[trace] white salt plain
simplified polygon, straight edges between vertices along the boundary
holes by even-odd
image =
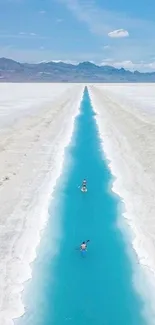
[[[131,238],[133,247],[137,254],[138,260],[142,266],[144,276],[142,284],[142,278],[135,278],[135,284],[147,299],[151,315],[148,315],[148,322],[155,325],[155,84],[99,84],[97,85],[90,85],[89,89],[93,106],[97,114],[96,118],[99,126],[99,130],[103,141],[104,150],[107,156],[110,161],[109,165],[113,175],[117,177],[113,185],[113,191],[119,194],[125,205],[125,210],[124,217],[131,230]]]
[[[64,149],[69,142],[71,137],[75,116],[77,115],[83,93],[83,85],[57,84],[0,84],[0,115],[4,114],[0,124],[1,129],[0,132],[0,324],[7,325],[12,324],[12,318],[16,318],[23,314],[24,308],[21,299],[21,292],[23,289],[23,283],[31,277],[31,269],[29,265],[35,258],[35,251],[40,239],[40,232],[45,226],[48,216],[48,208],[52,193],[52,190],[61,172]],[[19,112],[19,118],[17,118]]]
[[[0,84],[0,324],[7,325],[13,324],[11,320],[23,314],[24,308],[21,299],[21,292],[25,281],[31,277],[31,269],[29,265],[35,258],[35,251],[40,239],[40,231],[45,227],[48,216],[48,208],[54,185],[61,172],[64,149],[70,140],[73,129],[74,118],[77,114],[84,88],[83,84]],[[96,117],[106,154],[110,162],[109,166],[116,177],[113,188],[123,199],[126,211],[124,215],[126,221],[132,230],[133,236],[133,246],[146,274],[152,272],[153,276],[148,277],[152,287],[148,294],[152,300],[152,310],[154,310],[154,300],[155,290],[153,278],[155,278],[155,164],[155,84],[88,84],[89,89],[94,109],[98,113]]]

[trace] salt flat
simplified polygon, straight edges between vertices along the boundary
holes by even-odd
[[[44,84],[38,83],[39,84],[31,83],[0,83],[0,130],[5,127],[10,126],[20,120],[21,118],[35,114],[36,112],[38,113],[39,108],[42,109],[42,105],[46,103],[47,104],[53,102],[56,98],[62,94],[69,88],[70,90],[71,84],[51,84],[49,87],[48,84],[42,83]]]
[[[48,207],[51,196],[52,190],[61,171],[63,158],[64,148],[70,140],[73,128],[73,123],[79,107],[83,92],[83,85],[73,84],[0,84],[0,176],[0,324],[7,325],[12,324],[11,318],[19,317],[24,311],[24,307],[21,300],[21,292],[23,289],[23,282],[27,280],[31,275],[31,270],[29,265],[35,257],[35,250],[40,238],[40,230],[44,227],[48,217]]]
[[[99,130],[103,141],[103,146],[107,156],[110,161],[109,165],[113,174],[117,177],[112,189],[121,196],[125,204],[126,212],[123,214],[132,230],[132,244],[137,253],[139,261],[143,266],[144,272],[148,273],[148,269],[155,277],[155,183],[155,84],[98,84],[96,85],[90,85],[89,89],[93,106],[97,113],[96,118],[99,126]],[[151,297],[151,291],[147,294]]]
[[[11,319],[18,317],[25,311],[21,299],[21,292],[23,288],[23,284],[31,275],[30,263],[34,260],[36,247],[40,239],[40,230],[45,227],[48,216],[48,208],[51,198],[52,190],[61,171],[62,165],[64,148],[70,140],[73,128],[73,124],[82,96],[84,85],[76,84],[0,84],[0,228],[0,325],[12,325]],[[114,183],[114,189],[122,198],[125,204],[126,211],[124,215],[133,232],[133,246],[137,253],[139,260],[146,270],[151,270],[155,274],[155,150],[155,85],[151,84],[96,84],[88,85],[93,106],[97,113],[96,117],[103,140],[104,150],[110,161],[110,166],[113,174],[117,177]],[[150,298],[153,293],[149,292]]]

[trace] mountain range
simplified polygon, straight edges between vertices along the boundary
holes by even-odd
[[[113,82],[117,83],[122,82],[155,82],[155,72],[148,72],[144,73],[137,71],[132,72],[123,68],[118,69],[108,65],[106,66],[99,66],[90,62],[83,62],[76,65],[62,62],[42,62],[33,64],[31,63],[21,63],[11,59],[7,58],[0,58],[0,82],[85,82],[92,83],[107,82],[111,83]]]

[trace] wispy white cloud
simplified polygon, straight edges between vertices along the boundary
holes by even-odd
[[[88,60],[93,63],[95,62],[96,64],[103,65],[107,65],[112,66],[118,68],[122,68],[122,67],[128,70],[133,71],[137,70],[140,71],[145,72],[149,71],[150,72],[155,71],[155,60],[149,61],[150,60],[143,61],[121,60],[123,61],[118,60],[114,60],[112,57],[106,58],[103,61],[98,53],[77,53],[71,56],[70,55],[70,60],[68,59],[69,55],[64,53],[63,54],[57,53],[53,53],[53,51],[51,50],[45,49],[43,45],[38,49],[34,50],[30,49],[25,49],[23,50],[14,48],[12,45],[9,45],[4,47],[0,47],[0,50],[1,56],[8,57],[21,62],[32,62],[49,61],[53,61],[57,62],[62,61],[67,63],[71,63],[76,64],[83,61]],[[92,60],[93,57],[97,59]]]
[[[62,18],[58,18],[57,17],[56,22],[59,23],[63,22],[63,19]]]
[[[54,0],[67,7],[69,11],[73,14],[78,21],[84,23],[90,33],[101,38],[102,41],[109,42],[110,47],[108,51],[110,56],[114,58],[119,62],[123,62],[127,60],[135,61],[143,59],[147,59],[149,61],[151,54],[155,53],[155,46],[154,42],[155,34],[155,22],[153,21],[145,20],[133,17],[128,14],[121,12],[117,12],[108,10],[104,10],[103,4],[101,8],[96,5],[96,1],[92,0]],[[117,42],[113,42],[116,40],[117,35]],[[130,37],[126,37],[130,34]]]
[[[116,30],[121,27],[126,30],[134,30],[140,37],[143,28],[143,33],[150,35],[150,34],[154,35],[155,23],[150,21],[146,21],[138,18],[134,18],[126,15],[126,13],[110,11],[111,10],[105,10],[102,8],[97,6],[95,1],[91,0],[54,0],[66,6],[74,15],[78,20],[84,22],[87,26],[90,32],[102,36],[107,36],[112,31]]]
[[[108,60],[104,60],[101,64],[102,66],[107,65],[114,66],[112,67],[119,68],[123,68],[131,71],[135,71],[135,70],[143,72],[148,72],[155,71],[155,61],[150,62],[146,62],[142,60],[143,61],[136,62],[130,61],[132,60],[120,61],[115,61],[112,59],[106,59]]]
[[[129,36],[129,32],[127,30],[121,29],[117,29],[119,30],[115,30],[108,33],[108,36],[112,38],[117,38],[128,37]]]
[[[104,19],[103,12],[101,13],[99,9],[95,6],[93,1],[92,0],[86,1],[88,0],[55,0],[60,3],[64,4],[74,15],[78,20],[85,23],[88,27],[91,32],[97,34],[101,35],[106,34],[111,30],[110,26],[107,25],[107,23],[103,23]]]
[[[36,33],[31,32],[30,35],[32,36],[36,36]]]
[[[20,47],[16,48],[14,47],[10,49],[7,49],[3,47],[0,47],[0,52],[2,57],[8,57],[21,62],[37,62],[45,60],[48,61],[54,60],[57,61],[64,61],[69,63],[86,61],[90,61],[101,62],[101,61],[103,57],[101,52],[101,54],[97,52],[92,53],[88,52],[81,52],[77,53],[77,51],[76,51],[70,55],[66,52],[60,52],[54,51],[49,48],[40,49],[42,48],[38,47],[35,49],[28,48],[22,49]],[[43,43],[41,47],[45,46],[44,45]]]
[[[113,58],[105,58],[103,62],[102,61],[101,65],[107,65],[108,62],[113,62]]]
[[[147,61],[152,61],[155,51],[155,44],[152,39],[145,39],[141,42],[136,39],[132,39],[132,37],[122,39],[121,42],[118,38],[117,42],[114,42],[114,39],[110,38],[109,39],[110,44],[111,48],[107,51],[109,56],[114,58],[115,60],[119,62],[131,60],[133,62],[137,62],[142,60]]]
[[[40,10],[39,13],[41,14],[45,14],[47,12],[44,10]]]
[[[51,60],[52,62],[57,63],[63,62],[63,63],[75,65],[78,64],[78,61],[70,60]]]
[[[10,34],[8,33],[0,34],[0,40],[1,38],[4,39],[33,39],[31,38],[38,39],[51,39],[50,37],[46,36],[38,35],[35,33],[31,32],[31,33],[20,32],[17,34]]]
[[[103,48],[105,50],[109,50],[110,49],[110,45],[104,45]]]
[[[24,0],[6,0],[8,1],[4,0],[0,0],[0,3],[7,3],[5,2],[12,3],[18,3],[16,4],[20,3],[19,4],[21,3],[22,5],[23,1]]]

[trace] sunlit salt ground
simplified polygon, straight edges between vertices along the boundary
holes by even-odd
[[[64,149],[70,139],[72,132],[74,118],[77,115],[83,92],[83,86],[76,84],[0,84],[0,325],[10,325],[11,319],[21,316],[25,310],[21,300],[21,292],[23,289],[23,283],[31,277],[31,269],[30,264],[35,258],[35,250],[40,240],[40,231],[45,227],[48,215],[48,206],[51,199],[52,189],[61,171]]]
[[[24,287],[24,282],[31,277],[32,262],[36,256],[36,247],[39,243],[41,236],[41,229],[46,229],[49,201],[53,202],[50,215],[50,234],[53,239],[50,247],[48,243],[48,237],[43,237],[41,244],[38,248],[39,260],[43,255],[46,247],[48,263],[53,264],[52,256],[58,255],[59,249],[58,243],[61,238],[60,218],[54,219],[56,213],[52,213],[59,201],[51,199],[53,188],[62,170],[64,147],[69,143],[73,128],[74,119],[77,114],[83,91],[83,85],[73,84],[4,84],[0,83],[0,90],[0,272],[0,325],[11,325],[10,320],[18,317],[24,313],[24,307],[20,292],[25,288],[25,296],[29,286]],[[155,221],[155,163],[155,84],[107,84],[97,85],[89,85],[89,91],[94,108],[97,113],[96,118],[101,136],[104,141],[104,152],[110,161],[109,166],[115,178],[113,190],[121,196],[125,204],[125,212],[117,218],[117,224],[120,228],[126,244],[133,271],[133,284],[140,296],[146,298],[143,310],[149,324],[155,324]],[[143,267],[138,268],[131,247],[131,243],[136,252],[138,260]],[[37,284],[39,275],[35,271],[33,279]],[[63,179],[56,185],[62,188]],[[68,153],[67,159],[68,169],[70,165],[68,161],[70,156]],[[76,246],[79,244],[79,238],[77,238]],[[49,274],[50,282],[53,274]],[[48,259],[49,253],[52,259]]]
[[[102,149],[94,113],[91,107],[87,91],[84,96],[81,106],[80,114],[76,119],[70,146],[66,148],[62,173],[58,181],[54,192],[50,210],[49,220],[41,241],[36,260],[33,264],[32,280],[25,287],[23,298],[26,309],[25,315],[14,323],[22,325],[48,325],[52,324],[57,325],[69,324],[80,325],[88,324],[93,325],[115,324],[124,325],[141,325],[146,324],[142,316],[144,305],[133,284],[133,269],[131,261],[127,253],[127,247],[122,235],[117,226],[117,222],[120,199],[109,191],[112,177],[105,158],[102,153]],[[90,239],[87,254],[83,257],[78,249],[79,244],[85,239]],[[88,193],[81,193],[79,186],[84,176],[88,182]],[[53,249],[56,255],[53,257]],[[53,226],[53,217],[55,221]]]
[[[131,229],[131,240],[139,261],[142,267],[145,280],[141,281],[141,277],[139,277],[139,281],[135,280],[137,287],[148,302],[145,312],[150,324],[155,324],[155,229],[155,140],[155,84],[99,84],[97,85],[90,85],[89,90],[94,109],[97,113],[97,120],[99,127],[100,134],[104,140],[104,150],[108,159],[110,160],[110,167],[112,172],[116,177],[113,190],[121,196],[125,204],[125,213],[123,214],[125,222]]]
[[[57,98],[61,95],[62,96],[64,92],[70,88],[72,84],[50,84],[40,83],[36,84],[26,83],[27,84],[21,83],[1,83],[0,86],[0,130],[5,127],[9,126],[23,118],[27,116],[31,116],[37,113],[38,115],[39,108],[42,109],[43,105],[49,105]]]

